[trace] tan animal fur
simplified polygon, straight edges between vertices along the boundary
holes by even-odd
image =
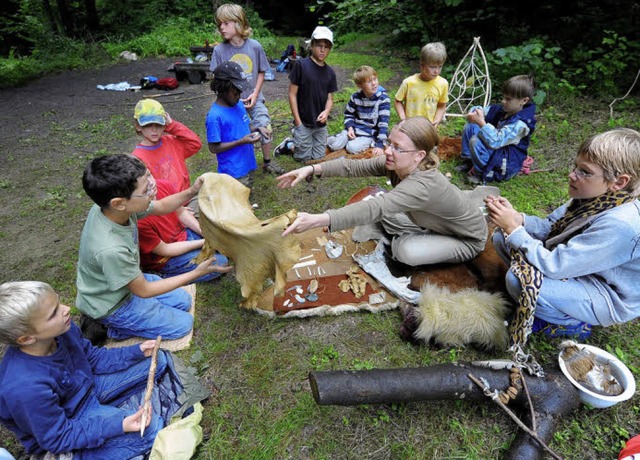
[[[242,306],[249,308],[257,308],[267,279],[273,280],[275,295],[282,295],[286,281],[286,272],[300,259],[301,249],[299,240],[294,235],[280,236],[286,227],[295,220],[297,213],[293,210],[272,219],[261,221],[254,215],[249,199],[250,190],[235,179],[225,174],[207,173],[198,197],[200,212],[199,220],[205,239],[205,245],[196,262],[204,261],[216,250],[234,261],[236,269],[236,277],[241,287],[241,292],[244,299]]]
[[[502,349],[506,348],[508,341],[508,333],[505,321],[510,312],[509,304],[501,294],[481,291],[476,289],[467,288],[453,293],[447,288],[427,283],[422,286],[420,304],[415,310],[419,325],[414,334],[415,338],[429,342],[433,339],[436,343],[446,346],[462,346],[473,343],[487,349],[495,348]]]

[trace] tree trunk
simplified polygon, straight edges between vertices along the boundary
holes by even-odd
[[[319,405],[351,405],[438,400],[464,399],[478,401],[490,401],[481,389],[468,378],[469,373],[486,380],[492,390],[504,391],[510,386],[509,371],[505,370],[498,371],[469,364],[442,364],[421,368],[393,369],[384,370],[311,372],[309,378],[314,398]],[[559,372],[553,372],[542,378],[527,378],[526,382],[531,396],[536,415],[537,433],[541,440],[546,443],[551,439],[560,419],[574,411],[580,403],[577,389]],[[518,434],[505,458],[509,460],[524,459],[542,459],[542,450],[539,444],[528,434],[521,430]],[[521,390],[510,405],[527,408],[526,394]],[[523,422],[531,428],[530,412],[524,410]]]

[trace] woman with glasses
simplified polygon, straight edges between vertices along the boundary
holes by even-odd
[[[319,214],[298,213],[296,220],[285,230],[284,235],[303,232],[312,228],[327,226],[332,232],[364,224],[379,223],[391,242],[392,257],[399,262],[413,266],[443,262],[458,263],[470,260],[483,250],[487,237],[487,226],[480,208],[461,190],[454,185],[438,170],[439,160],[434,149],[438,143],[438,135],[432,124],[425,117],[412,117],[402,121],[393,128],[384,149],[384,155],[365,160],[341,159],[302,167],[278,177],[278,187],[283,188],[293,187],[304,179],[311,180],[314,176],[339,177],[387,176],[394,187],[388,193]]]
[[[543,219],[518,213],[505,198],[490,197],[485,200],[490,219],[502,230],[494,233],[493,240],[498,253],[512,266],[506,277],[507,287],[511,296],[522,304],[526,301],[533,309],[535,319],[532,324],[533,332],[541,331],[551,336],[576,335],[583,339],[590,334],[591,324],[607,326],[628,321],[640,315],[640,210],[640,132],[624,128],[608,131],[591,137],[579,147],[574,169],[568,175],[568,189],[570,200]]]

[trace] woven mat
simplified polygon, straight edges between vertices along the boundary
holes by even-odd
[[[193,334],[193,328],[188,334],[181,338],[172,340],[167,340],[163,339],[160,348],[170,351],[176,351],[188,348],[190,346]],[[121,340],[107,339],[107,340],[104,346],[108,348],[117,348],[137,344],[150,339],[146,338],[136,337],[132,337],[127,339]],[[189,312],[193,317],[195,309],[196,284],[191,284],[183,287],[192,297],[192,304]]]
[[[362,297],[356,298],[352,291],[342,292],[338,287],[340,281],[348,279],[346,272],[352,267],[357,265],[352,258],[352,254],[366,254],[375,249],[375,242],[356,243],[351,240],[351,230],[329,233],[317,228],[298,235],[302,248],[302,255],[297,265],[303,265],[288,271],[284,297],[274,297],[273,288],[266,289],[256,311],[274,317],[301,317],[331,315],[361,311],[377,312],[397,308],[398,300],[381,287],[377,281],[361,270],[357,271],[367,279],[366,291]],[[330,259],[318,240],[325,238],[343,246],[343,254],[335,259]],[[310,282],[315,279],[318,283],[318,301],[311,301],[307,299],[302,303],[298,299],[307,295]]]

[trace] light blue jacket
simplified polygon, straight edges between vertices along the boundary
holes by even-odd
[[[630,321],[640,315],[640,202],[636,200],[600,213],[592,217],[589,224],[581,232],[550,250],[545,247],[544,243],[550,232],[552,224],[565,214],[568,203],[560,207],[543,219],[533,216],[525,216],[525,225],[514,230],[507,238],[507,243],[512,247],[523,251],[527,261],[540,270],[544,276],[554,279],[575,278],[580,282],[592,300],[593,313],[603,326]]]

